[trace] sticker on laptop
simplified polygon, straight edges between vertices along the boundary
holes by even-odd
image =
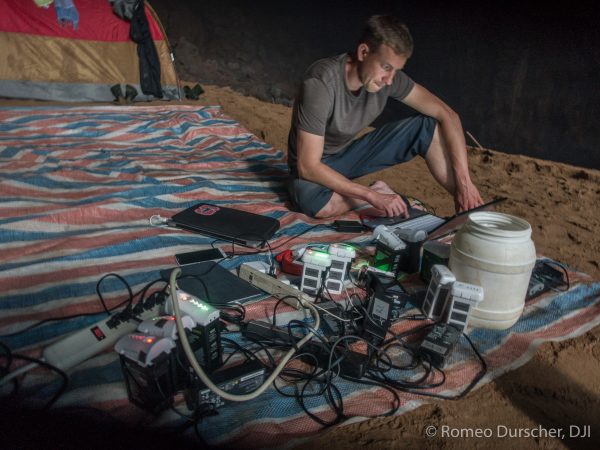
[[[203,204],[194,210],[195,213],[205,216],[209,216],[213,215],[221,209],[217,206],[213,205]]]

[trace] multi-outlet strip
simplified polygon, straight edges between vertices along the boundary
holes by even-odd
[[[161,302],[149,299],[142,305],[138,304],[129,312],[123,311],[110,316],[96,323],[74,333],[46,347],[43,353],[44,361],[62,370],[68,370],[109,347],[113,346],[122,336],[134,332],[141,321],[152,318],[160,314]]]
[[[307,294],[294,287],[264,273],[246,264],[242,264],[239,269],[239,277],[260,289],[276,297],[284,299],[284,302],[298,309],[302,309],[300,300],[313,303],[314,299]]]

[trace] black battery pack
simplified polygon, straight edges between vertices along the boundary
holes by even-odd
[[[258,360],[248,360],[240,364],[222,369],[213,373],[210,377],[215,385],[221,389],[231,394],[238,395],[242,395],[251,393],[262,385],[267,374],[265,367]],[[195,410],[201,405],[209,406],[214,409],[218,408],[226,404],[225,400],[205,386],[199,378],[194,378],[191,387],[184,391],[184,396],[188,407]]]
[[[432,365],[438,368],[443,368],[445,365],[449,356],[461,337],[462,332],[457,328],[452,325],[444,323],[436,323],[426,336],[420,346],[419,351],[422,355],[430,361]]]
[[[536,297],[552,289],[556,289],[567,285],[565,278],[565,274],[552,265],[562,266],[554,261],[542,260],[537,260],[533,269],[528,286],[526,297],[526,301]]]
[[[176,390],[176,375],[174,369],[174,353],[160,355],[151,365],[144,366],[122,355],[120,357],[121,366],[123,373],[129,400],[136,405],[154,414],[157,414],[166,409],[172,404],[173,396]]]

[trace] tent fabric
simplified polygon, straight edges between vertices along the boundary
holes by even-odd
[[[371,234],[336,233],[327,223],[287,209],[287,169],[283,152],[274,150],[216,107],[177,106],[148,107],[24,107],[0,108],[0,306],[0,335],[12,334],[42,320],[84,313],[97,313],[87,317],[50,321],[25,332],[1,339],[13,350],[35,357],[54,340],[105,319],[95,287],[102,276],[113,271],[125,278],[135,292],[159,276],[160,270],[174,267],[176,254],[209,247],[215,239],[177,229],[149,225],[149,218],[154,214],[166,218],[201,201],[246,210],[277,218],[282,225],[270,243],[276,253],[297,244],[351,242],[363,249],[371,243]],[[520,320],[509,330],[471,329],[469,335],[487,362],[488,372],[478,387],[530,360],[541,343],[578,336],[600,323],[600,283],[580,273],[570,271],[571,289],[567,292],[546,294],[528,302]],[[323,428],[304,413],[293,397],[283,397],[271,388],[252,402],[230,403],[197,425],[208,444],[220,444],[233,448],[257,448],[280,447],[318,433]],[[168,409],[156,419],[129,402],[117,355],[110,348],[69,371],[70,383],[56,407],[91,407],[131,424],[154,420],[155,426],[183,426],[187,421]],[[335,378],[334,382],[344,397],[344,411],[349,420],[361,420],[390,410],[392,398],[388,391]],[[449,395],[460,393],[480,369],[477,361],[463,337],[447,364],[445,383],[433,392]],[[34,392],[37,403],[48,401],[61,384],[47,369],[36,368],[23,381],[24,392]],[[109,308],[128,298],[123,284],[114,278],[103,281],[102,290]],[[246,319],[268,319],[276,302],[272,298],[247,306]],[[310,398],[306,406],[323,421],[335,417],[323,395]],[[401,392],[399,415],[427,402],[423,396]],[[221,263],[227,270],[247,261],[269,261],[264,253],[236,257]],[[279,324],[296,312],[284,304],[277,309]],[[421,324],[413,320],[396,323],[393,330],[398,333]],[[195,439],[192,427],[187,428],[189,439]],[[216,243],[231,252],[230,244]],[[180,398],[175,407],[185,410]],[[342,218],[356,219],[352,212]],[[235,332],[226,336],[239,340]],[[406,378],[407,373],[390,375]]]
[[[141,93],[140,78],[140,66],[136,43],[130,38],[131,24],[114,14],[108,1],[80,0],[76,3],[80,18],[76,31],[70,26],[59,26],[53,6],[38,9],[32,1],[0,0],[0,97],[64,101],[110,101],[115,100],[109,88],[116,84],[131,84]],[[150,91],[154,95],[139,95],[136,100],[143,101],[163,97],[169,100],[181,98],[176,74],[169,45],[154,11],[146,4],[149,33],[155,48],[160,67],[160,87]]]
[[[112,42],[119,41],[125,42],[130,40],[130,31],[129,22],[118,17],[113,11],[108,0],[76,0],[76,5],[80,15],[79,27],[75,30],[69,26],[62,26],[58,23],[53,5],[48,8],[39,8],[32,1],[14,0],[0,0],[0,30],[4,32],[20,33],[69,38],[81,40],[102,41]],[[149,19],[150,32],[154,40],[164,39],[163,33],[157,21]]]

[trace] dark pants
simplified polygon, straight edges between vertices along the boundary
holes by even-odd
[[[437,121],[429,116],[417,115],[400,121],[388,123],[353,141],[345,148],[335,155],[324,155],[321,161],[347,178],[352,179],[398,164],[409,161],[418,155],[425,156],[432,140]],[[318,184],[298,178],[292,169],[288,184],[288,188],[292,201],[299,210],[308,215],[313,217],[327,204],[333,193],[330,189]]]

